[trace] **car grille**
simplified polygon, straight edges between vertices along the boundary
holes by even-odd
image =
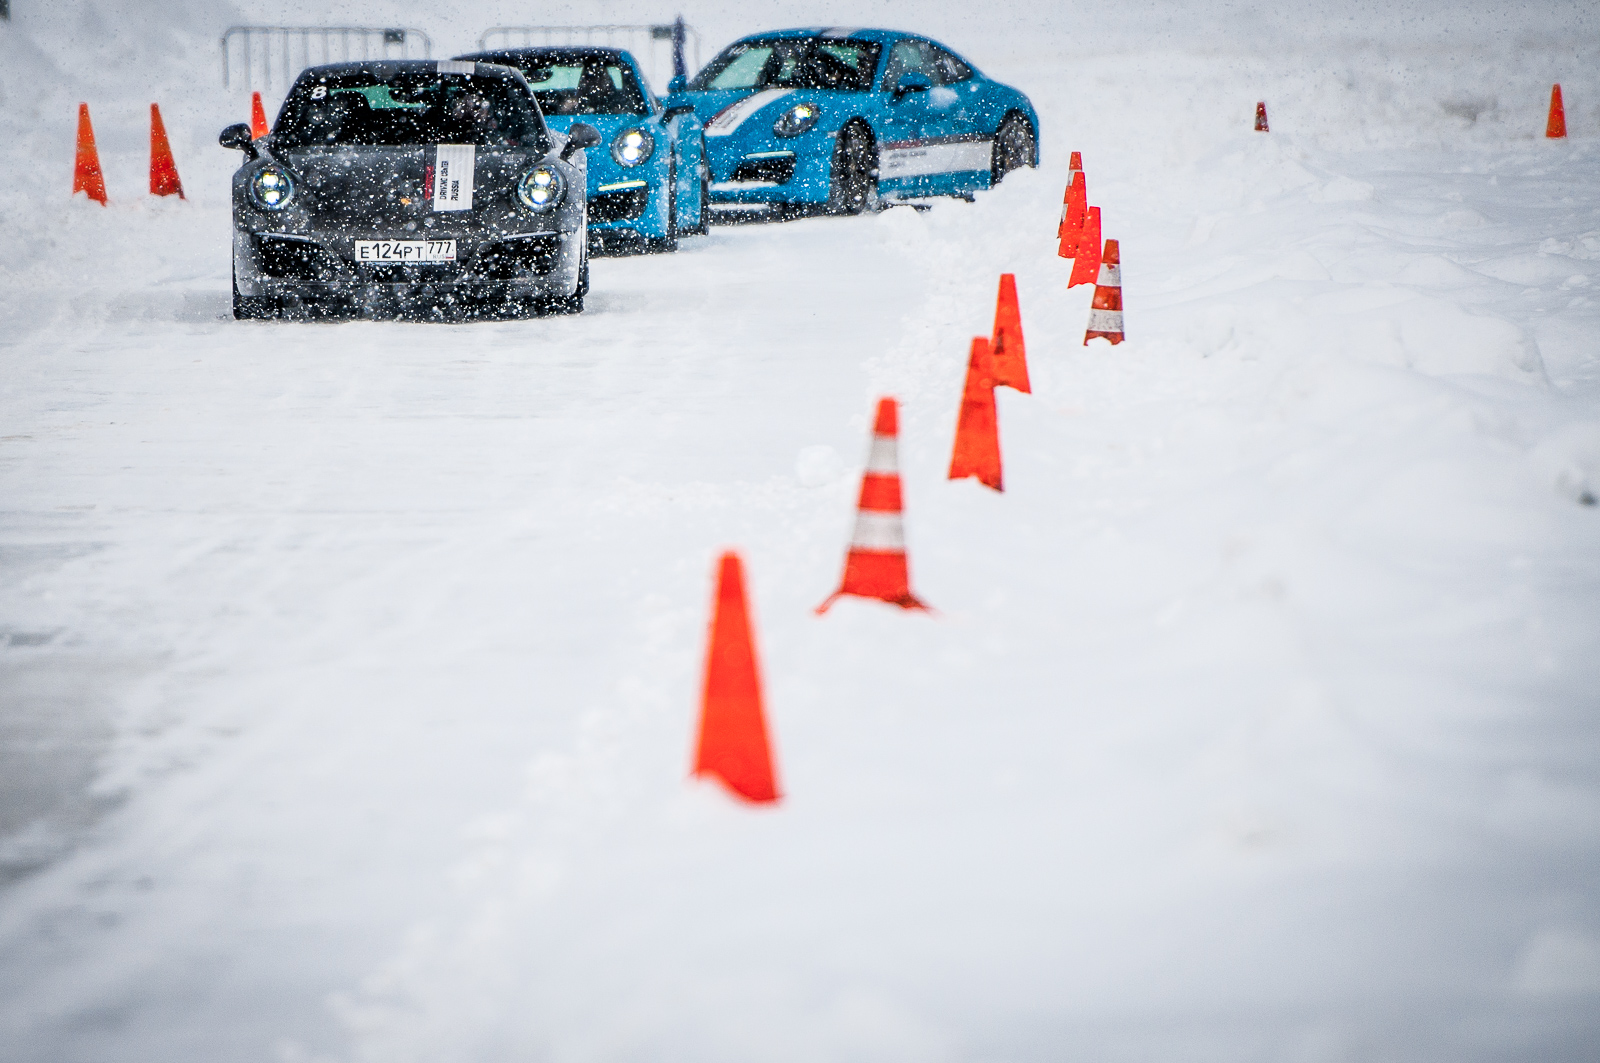
[[[648,197],[648,189],[643,187],[599,194],[589,199],[589,218],[591,222],[599,223],[639,219],[645,209]]]

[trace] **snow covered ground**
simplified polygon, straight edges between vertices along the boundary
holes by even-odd
[[[715,230],[674,256],[601,261],[582,317],[469,325],[236,323],[227,317],[228,154],[213,139],[243,109],[216,85],[216,33],[234,21],[320,21],[323,5],[282,4],[271,17],[206,1],[78,0],[0,26],[0,247],[0,1057],[22,1061],[475,1061],[1592,1060],[1600,1043],[1600,112],[1598,20],[1579,5],[1318,8],[1054,5],[916,12],[889,3],[687,9],[709,48],[762,26],[833,22],[923,28],[1032,96],[1042,113],[1045,165],[971,205]],[[731,544],[748,563],[785,803],[756,812],[686,778],[714,555]],[[913,585],[936,618],[850,601],[813,617],[839,575],[873,398],[900,397]],[[1000,394],[1006,494],[944,480],[969,336],[987,332],[999,272],[1017,273],[1035,395]],[[1089,290],[1068,289],[1052,235],[1070,148],[1123,251],[1129,342],[1081,347]],[[442,51],[469,48],[483,25],[527,20],[509,5],[340,4],[338,21],[423,25]],[[93,108],[113,206],[67,201],[75,103]],[[190,200],[143,197],[147,106],[160,101]],[[673,13],[630,3],[550,8],[547,21],[655,20]],[[1566,88],[1569,142],[1539,137],[1554,80]],[[1255,100],[1268,101],[1273,133],[1248,131]]]

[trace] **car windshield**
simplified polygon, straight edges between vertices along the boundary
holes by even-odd
[[[470,144],[489,147],[542,147],[543,122],[526,92],[507,76],[487,77],[465,74],[442,74],[427,70],[407,70],[386,75],[366,72],[304,75],[292,90],[274,134],[274,145],[289,147],[348,145],[391,146],[425,144]]]
[[[787,88],[850,91],[868,91],[872,87],[881,47],[875,42],[819,37],[815,38],[787,38],[738,42],[722,52],[696,76],[690,87],[697,90]]]
[[[652,111],[647,95],[630,65],[614,55],[587,53],[523,52],[485,57],[489,61],[518,68],[534,92],[543,113],[550,115],[606,114],[650,115]]]

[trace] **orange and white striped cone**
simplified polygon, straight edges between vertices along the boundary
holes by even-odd
[[[1082,171],[1081,152],[1073,151],[1070,156],[1068,177],[1064,193],[1062,211],[1058,227],[1058,240],[1064,237],[1069,227],[1069,209],[1072,197],[1072,186],[1077,177]]]
[[[1256,106],[1254,131],[1259,132],[1269,132],[1269,127],[1266,109],[1264,101],[1259,101]]]
[[[1125,340],[1123,321],[1120,273],[1120,253],[1117,239],[1106,239],[1090,313],[1084,344],[1088,345],[1090,338],[1104,338],[1114,345]]]
[[[886,397],[879,400],[867,464],[863,476],[857,515],[840,588],[815,610],[820,616],[840,597],[847,595],[879,599],[909,609],[926,610],[926,606],[911,594],[904,534],[902,494],[897,452],[898,416],[896,400]]]

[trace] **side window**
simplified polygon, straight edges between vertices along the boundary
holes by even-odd
[[[923,73],[932,79],[934,74],[930,71],[927,51],[928,46],[923,42],[906,38],[896,43],[891,51],[882,87],[884,91],[893,91],[901,78],[908,73]]]
[[[930,44],[928,48],[931,56],[932,78],[935,85],[951,85],[971,79],[974,75],[974,70],[958,57],[939,46]]]

